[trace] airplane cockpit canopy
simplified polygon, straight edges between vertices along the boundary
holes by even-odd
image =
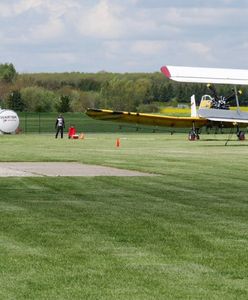
[[[200,108],[211,108],[213,104],[213,97],[210,97],[212,96],[205,94],[207,95],[204,95],[201,97]]]

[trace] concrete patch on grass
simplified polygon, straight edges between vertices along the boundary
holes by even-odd
[[[145,173],[141,172],[102,166],[94,165],[90,165],[71,162],[0,162],[0,177],[4,177],[35,176],[88,176],[90,177],[95,176],[154,176],[154,174]]]

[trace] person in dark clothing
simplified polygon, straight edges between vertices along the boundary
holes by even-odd
[[[61,138],[63,138],[63,131],[65,127],[65,123],[64,119],[62,115],[59,115],[57,119],[55,124],[55,128],[57,129],[55,137],[56,138],[57,138],[60,131],[61,134]]]

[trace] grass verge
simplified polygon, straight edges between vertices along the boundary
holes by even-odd
[[[0,298],[5,299],[248,299],[248,271],[247,251],[248,247],[247,196],[247,142],[230,141],[229,146],[224,146],[226,136],[202,136],[202,140],[195,142],[188,142],[185,135],[139,134],[122,134],[120,148],[115,147],[116,134],[89,134],[82,140],[54,139],[53,135],[25,136],[1,136],[1,161],[76,161],[85,163],[106,165],[160,174],[155,177],[113,177],[75,178],[71,177],[49,178],[2,178],[0,182],[1,197],[0,204]]]

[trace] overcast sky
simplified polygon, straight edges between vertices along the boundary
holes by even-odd
[[[210,67],[241,68],[248,68],[248,0],[112,0],[0,0],[0,63],[13,62],[18,72],[68,72],[72,71],[87,72],[97,72],[102,70],[114,72],[150,72],[159,71],[162,65],[176,65]]]

